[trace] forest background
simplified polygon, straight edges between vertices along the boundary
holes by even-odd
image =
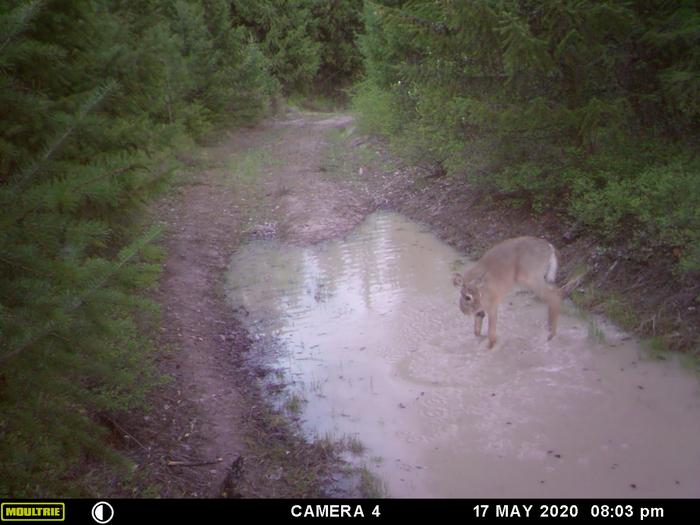
[[[153,362],[156,352],[147,326],[158,321],[158,307],[143,294],[157,280],[165,253],[154,241],[161,229],[143,221],[143,208],[166,189],[173,173],[183,166],[180,152],[226,128],[252,125],[287,102],[311,101],[320,108],[350,103],[363,130],[383,136],[406,160],[427,164],[433,174],[455,178],[499,204],[557,218],[574,235],[594,235],[604,249],[622,249],[630,263],[642,266],[662,261],[672,279],[689,290],[686,308],[699,308],[700,218],[700,8],[695,1],[379,0],[258,0],[56,0],[44,1],[9,0],[0,4],[0,458],[0,497],[89,493],[89,480],[75,473],[85,461],[124,462],[119,453],[104,443],[106,416],[141,407],[147,392],[161,381]],[[669,342],[670,346],[697,353],[698,341]]]

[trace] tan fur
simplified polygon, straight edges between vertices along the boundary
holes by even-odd
[[[554,282],[560,258],[557,250],[545,240],[532,237],[518,237],[501,242],[486,252],[480,260],[462,275],[455,274],[453,281],[456,286],[461,286],[459,307],[465,315],[475,315],[474,334],[480,337],[484,316],[489,316],[488,330],[489,348],[493,347],[497,340],[496,331],[498,306],[508,292],[517,284],[528,288],[548,304],[549,339],[555,336],[560,308],[561,294],[557,288],[547,284],[546,275]]]

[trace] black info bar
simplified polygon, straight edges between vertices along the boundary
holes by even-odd
[[[535,522],[625,522],[670,523],[700,517],[700,499],[570,499],[307,499],[118,499],[96,500],[89,499],[37,500],[1,500],[2,511],[1,522],[45,522],[58,521],[68,524],[195,523],[199,524],[220,522],[241,523],[258,520],[262,523],[269,519],[272,523],[339,520],[346,521],[410,523],[412,520],[469,523]]]

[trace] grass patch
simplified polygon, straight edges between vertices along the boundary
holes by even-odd
[[[303,409],[303,407],[307,400],[297,393],[293,393],[287,400],[285,403],[285,408],[287,412],[294,416],[299,416]]]
[[[218,168],[220,175],[218,182],[228,187],[240,187],[250,185],[256,183],[260,178],[263,173],[273,167],[282,165],[282,160],[273,156],[271,149],[271,145],[264,145],[254,148],[250,148],[240,152],[231,154],[226,160],[223,166],[219,163]]]
[[[385,482],[380,478],[374,474],[365,466],[359,468],[357,472],[360,478],[360,491],[363,498],[384,498],[388,497],[388,489]]]
[[[655,360],[666,360],[668,357],[669,348],[663,338],[659,337],[652,337],[644,342],[644,345],[647,351],[648,351],[649,357]]]
[[[700,345],[692,350],[687,352],[681,353],[679,359],[680,365],[684,368],[689,370],[696,375],[697,378],[700,382]]]
[[[288,105],[292,107],[307,111],[316,112],[333,112],[345,110],[345,103],[336,97],[327,96],[322,94],[307,95],[295,94],[291,94],[287,100]]]
[[[257,181],[261,173],[268,152],[260,148],[245,151],[230,157],[227,161],[223,173],[222,183],[226,186],[231,187],[247,186]]]
[[[595,318],[588,310],[592,305],[596,304],[598,293],[593,288],[586,288],[584,291],[576,290],[571,294],[571,300],[574,306],[573,311],[569,311],[570,315],[575,315],[583,319],[587,324],[588,338],[600,344],[605,341],[605,336],[604,332]]]
[[[596,320],[592,317],[588,317],[587,321],[588,331],[588,337],[597,343],[602,344],[605,340],[605,335],[603,331],[600,327]]]
[[[631,306],[626,303],[616,292],[605,292],[602,307],[605,314],[608,317],[621,327],[625,329],[632,330],[636,328],[638,324],[636,316],[633,313]]]
[[[318,397],[321,398],[325,397],[325,394],[323,392],[323,383],[319,380],[312,380],[309,384],[309,390]]]
[[[570,295],[574,306],[566,312],[586,320],[588,327],[588,338],[600,344],[605,341],[605,335],[594,315],[587,310],[591,309],[601,310],[605,315],[624,329],[631,331],[638,329],[639,325],[637,318],[632,314],[632,309],[627,306],[618,295],[613,292],[606,292],[593,288],[588,288],[582,291],[576,290]],[[673,349],[667,338],[662,335],[659,335],[639,340],[641,355],[644,359],[659,361],[677,360],[678,364],[693,373],[700,382],[700,345],[686,351],[679,352]]]
[[[651,360],[662,361],[677,360],[678,364],[692,373],[700,380],[700,346],[687,351],[681,352],[674,351],[665,338],[661,336],[657,336],[642,341],[642,346],[645,352],[644,357]]]
[[[346,445],[348,449],[352,454],[359,455],[363,454],[366,450],[365,445],[361,442],[357,436],[347,436],[346,439]]]
[[[362,142],[363,137],[353,138],[356,134],[352,128],[333,129],[328,132],[326,140],[326,148],[318,170],[346,180],[354,181],[360,178],[369,170],[386,172],[393,171],[397,168],[395,161],[389,158],[383,158],[371,141]]]
[[[363,454],[367,450],[365,445],[362,442],[357,435],[345,435],[340,439],[335,441],[337,445],[340,450],[347,451],[354,455],[358,456]]]

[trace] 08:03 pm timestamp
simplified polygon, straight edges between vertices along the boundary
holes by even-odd
[[[581,513],[577,504],[499,504],[491,505],[483,504],[472,507],[476,518],[492,517],[501,518],[537,517],[542,518],[576,518],[580,517],[601,518],[638,518],[642,520],[649,518],[664,518],[664,507],[655,507],[637,506],[630,504],[587,504]]]

